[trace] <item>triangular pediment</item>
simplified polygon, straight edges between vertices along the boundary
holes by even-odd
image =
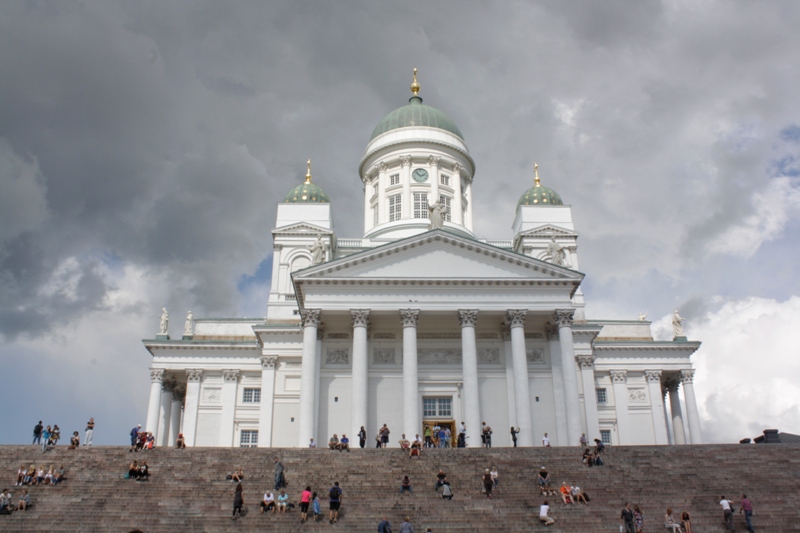
[[[516,238],[525,237],[549,237],[553,236],[570,237],[577,237],[577,233],[564,229],[564,228],[548,224],[533,228],[520,233]]]
[[[536,259],[440,230],[435,230],[389,244],[295,272],[292,277],[296,283],[314,279],[365,279],[385,280],[389,279],[510,280],[552,280],[581,282],[583,274]]]
[[[277,228],[272,231],[273,235],[306,235],[311,234],[318,235],[316,234],[331,235],[333,232],[329,229],[306,222],[301,222]]]

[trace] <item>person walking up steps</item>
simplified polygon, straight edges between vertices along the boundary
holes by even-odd
[[[342,498],[343,498],[343,492],[339,486],[339,482],[335,481],[333,486],[329,490],[329,523],[332,524],[338,522],[338,516]]]

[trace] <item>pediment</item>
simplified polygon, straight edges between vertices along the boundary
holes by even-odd
[[[306,222],[301,222],[277,228],[272,231],[273,235],[306,235],[311,234],[318,235],[316,234],[331,235],[333,232],[329,229]]]
[[[538,227],[530,229],[520,233],[516,238],[525,237],[549,237],[553,236],[570,237],[577,237],[577,233],[564,229],[564,228],[552,225],[543,225]]]
[[[425,280],[552,280],[580,282],[584,274],[444,231],[434,230],[373,249],[364,251],[320,265],[315,266],[293,273],[294,283],[301,283],[305,280],[323,279],[384,280],[404,279]]]

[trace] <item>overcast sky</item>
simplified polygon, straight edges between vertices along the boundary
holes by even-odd
[[[573,207],[589,318],[631,319],[646,311],[658,338],[670,338],[669,316],[676,307],[686,319],[686,335],[704,344],[695,356],[696,384],[706,442],[735,442],[770,427],[800,434],[800,277],[800,68],[800,2],[711,1],[620,2],[177,2],[7,2],[0,3],[0,394],[4,411],[0,443],[26,443],[38,419],[70,433],[95,416],[97,444],[124,444],[130,427],[146,421],[150,356],[140,341],[155,336],[161,306],[170,310],[172,336],[179,336],[187,309],[196,317],[265,316],[276,204],[305,175],[305,159],[312,158],[315,181],[330,195],[339,236],[361,237],[363,200],[357,167],[374,126],[385,114],[407,102],[412,68],[417,67],[425,103],[443,110],[460,126],[475,162],[475,228],[480,237],[510,239],[516,201],[532,183],[532,163],[539,162],[541,179]]]

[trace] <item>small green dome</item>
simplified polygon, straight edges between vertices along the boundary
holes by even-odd
[[[563,205],[562,200],[558,193],[551,189],[540,185],[534,185],[521,196],[518,202],[518,206],[523,205],[555,205],[553,206]]]
[[[331,203],[327,195],[321,188],[311,182],[298,185],[287,194],[284,200],[287,203]]]
[[[385,116],[374,129],[370,140],[386,132],[396,129],[416,126],[438,128],[449,132],[464,140],[462,133],[456,124],[443,112],[435,108],[422,104],[422,98],[416,95],[409,98],[409,104],[394,110]]]

